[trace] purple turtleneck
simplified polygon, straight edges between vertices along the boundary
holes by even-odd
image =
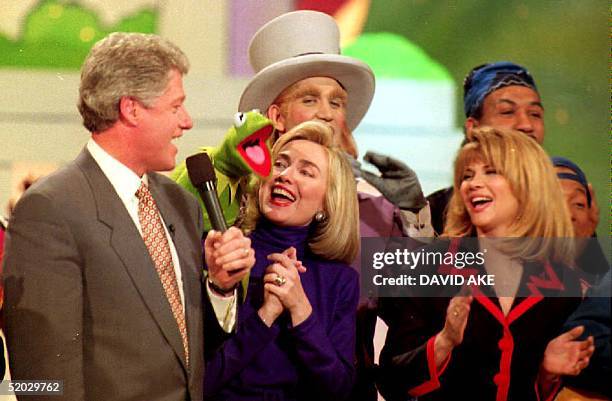
[[[355,313],[359,296],[358,273],[347,264],[324,260],[310,252],[307,242],[311,227],[279,227],[262,218],[250,237],[257,261],[251,272],[246,299],[238,308],[238,320],[236,332],[206,365],[205,386],[205,398],[224,400],[323,400],[328,399],[339,400],[348,397],[354,381],[355,323]],[[262,322],[257,313],[263,301],[262,277],[269,264],[267,257],[270,253],[279,253],[292,246],[296,248],[298,258],[308,270],[299,276],[305,292],[312,306],[312,314],[298,326],[293,327],[289,316],[285,313],[269,328]]]

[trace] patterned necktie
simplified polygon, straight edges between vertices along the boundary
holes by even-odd
[[[187,365],[189,365],[189,353],[186,323],[178,286],[171,255],[170,249],[159,212],[155,202],[146,184],[142,183],[136,193],[138,200],[138,215],[141,226],[143,239],[153,261],[167,298],[170,304],[173,315],[177,323],[181,337],[185,352]]]

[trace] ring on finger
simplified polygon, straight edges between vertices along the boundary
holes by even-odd
[[[286,279],[284,276],[277,274],[276,273],[276,277],[274,278],[274,282],[278,287],[282,286],[286,283]]]
[[[245,257],[248,256],[250,251],[249,252],[249,248],[243,248],[243,253]]]
[[[460,314],[459,313],[455,308],[452,313],[454,314],[452,315],[456,317]]]

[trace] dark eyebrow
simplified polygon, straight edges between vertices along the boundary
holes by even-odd
[[[533,101],[535,102],[531,102],[530,105],[540,107],[543,111],[544,109],[544,107],[542,103],[538,101]]]
[[[509,99],[507,99],[501,98],[503,99],[498,99],[496,103],[498,104],[502,103],[506,103],[511,105],[516,107],[517,103]]]
[[[502,98],[497,100],[497,104],[502,103],[511,104],[509,105],[515,106],[518,104],[512,100],[504,98]],[[539,107],[543,110],[544,110],[544,107],[542,103],[538,101],[534,101],[529,103],[530,106],[534,106]]]
[[[288,154],[282,152],[278,154],[275,161],[279,159],[281,159],[289,161],[291,160]]]
[[[574,196],[578,194],[585,196],[586,196],[586,191],[584,187],[580,186],[575,188],[574,189],[571,194],[571,196]]]

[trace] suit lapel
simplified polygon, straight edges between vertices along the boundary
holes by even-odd
[[[131,218],[113,187],[95,161],[87,151],[83,149],[76,162],[90,183],[93,196],[95,200],[99,220],[111,229],[110,245],[122,262],[137,290],[166,339],[180,360],[186,368],[184,351],[177,324],[172,314],[171,308],[152,260],[142,238],[135,225],[131,223]]]

